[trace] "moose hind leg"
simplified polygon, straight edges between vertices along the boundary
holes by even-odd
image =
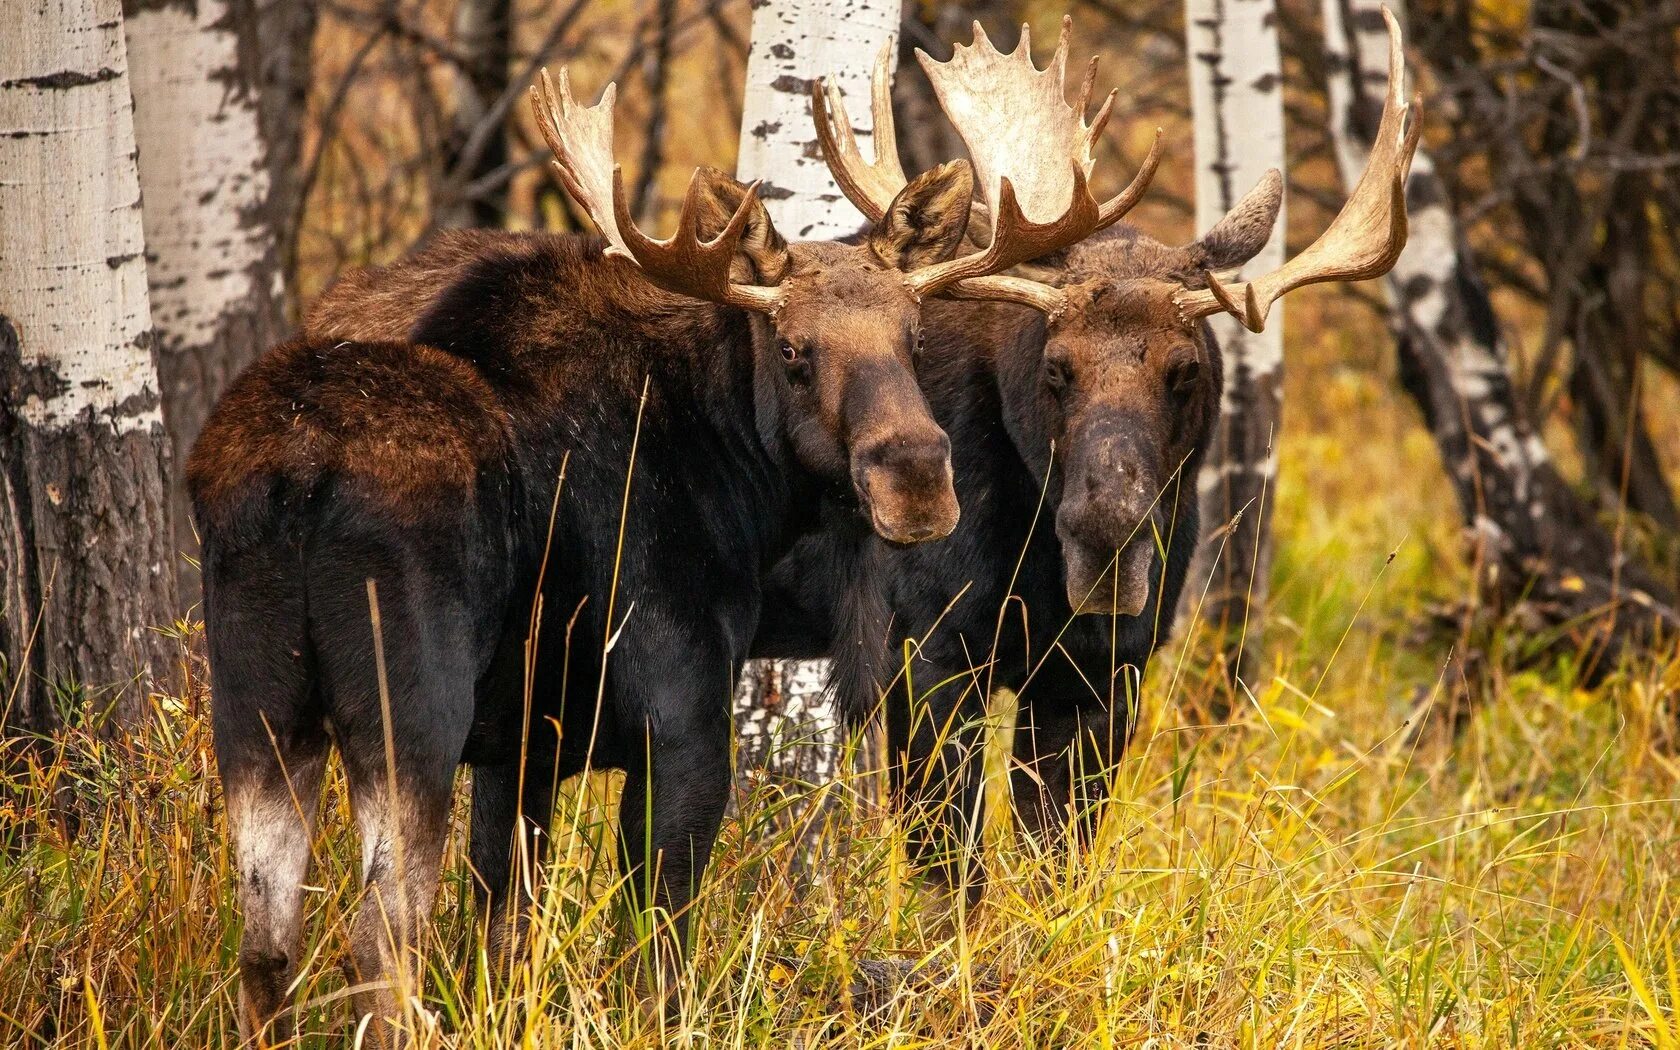
[[[277,738],[266,762],[223,763],[224,795],[238,876],[238,894],[244,923],[239,952],[239,1026],[243,1042],[262,1039],[264,1027],[283,1012],[298,970],[303,918],[303,891],[328,742],[318,731],[303,738],[282,742]]]
[[[284,1011],[300,964],[304,887],[329,740],[322,724],[312,653],[306,638],[301,590],[290,582],[290,573],[265,551],[230,555],[212,540],[205,549],[206,633],[216,683],[210,699],[214,749],[221,781],[243,925],[239,951],[238,1027],[247,1046],[271,1038],[285,1041],[290,1032],[267,1030]]]
[[[378,601],[383,613],[379,639],[372,636],[366,588],[342,606],[328,607],[336,645],[322,656],[328,671],[329,710],[345,768],[351,806],[362,848],[362,896],[352,923],[349,972],[357,1017],[369,1016],[371,1046],[391,1046],[401,1041],[392,1026],[419,989],[419,957],[435,900],[448,833],[454,779],[472,719],[475,675],[472,638],[461,610],[425,582],[390,576],[379,579]],[[383,654],[383,680],[377,655]]]

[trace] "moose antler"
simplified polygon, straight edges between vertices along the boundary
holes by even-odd
[[[702,175],[697,171],[688,185],[675,234],[666,240],[651,239],[638,228],[630,215],[620,167],[613,161],[613,113],[617,84],[609,84],[597,106],[582,107],[572,95],[567,69],[560,69],[558,94],[546,67],[531,90],[532,108],[543,135],[554,155],[553,165],[566,189],[586,210],[609,244],[605,253],[631,259],[655,284],[677,293],[772,314],[783,299],[777,288],[732,283],[729,270],[757,200],[758,182],[750,185],[726,226],[714,239],[702,239],[699,230]]]
[[[1065,81],[1072,17],[1064,15],[1056,52],[1045,70],[1036,69],[1031,57],[1030,28],[1024,24],[1016,50],[1006,55],[995,49],[979,22],[974,22],[974,44],[955,46],[951,60],[939,63],[918,49],[917,56],[943,109],[969,150],[981,191],[994,212],[994,229],[1002,225],[1003,183],[1012,183],[1027,218],[1043,221],[1068,211],[1090,210],[1097,214],[1092,233],[1119,221],[1142,197],[1161,159],[1161,131],[1138,173],[1124,190],[1098,207],[1084,184],[1094,165],[1093,147],[1110,117],[1117,92],[1111,91],[1091,120],[1085,120],[1098,60],[1089,62],[1076,108],[1066,102]]]
[[[1271,303],[1291,290],[1311,283],[1363,280],[1383,275],[1391,269],[1406,244],[1408,232],[1404,188],[1421,132],[1421,101],[1415,95],[1409,105],[1401,102],[1404,73],[1404,57],[1399,26],[1390,11],[1383,10],[1390,37],[1389,84],[1379,128],[1365,170],[1342,210],[1318,239],[1279,268],[1245,284],[1225,285],[1209,272],[1207,290],[1186,290],[1174,297],[1180,313],[1187,321],[1225,311],[1238,318],[1249,331],[1262,332]]]
[[[828,77],[820,78],[812,87],[812,116],[826,161],[844,195],[872,222],[880,222],[897,193],[908,184],[898,155],[891,101],[891,80],[896,41],[889,38],[877,55],[871,78],[874,161],[864,161],[837,85]]]
[[[991,218],[991,240],[986,250],[934,265],[910,275],[910,285],[923,295],[947,289],[957,297],[1021,302],[1053,315],[1061,310],[1059,292],[1032,281],[991,275],[1070,245],[1119,220],[1142,197],[1161,159],[1160,133],[1131,185],[1102,205],[1089,193],[1088,178],[1094,163],[1093,147],[1109,118],[1115,97],[1112,92],[1089,122],[1085,118],[1095,74],[1094,58],[1085,77],[1077,108],[1066,103],[1064,83],[1071,19],[1064,18],[1057,50],[1047,69],[1038,71],[1030,57],[1030,31],[1024,26],[1020,44],[1009,56],[998,52],[977,22],[973,46],[958,45],[950,62],[938,62],[917,51],[942,107],[968,147]],[[863,160],[838,89],[827,80],[813,88],[813,113],[824,154],[844,194],[864,213],[877,222],[906,183],[894,140],[890,104],[891,44],[877,58],[872,85],[876,161]]]

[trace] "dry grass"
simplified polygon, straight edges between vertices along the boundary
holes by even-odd
[[[451,857],[423,1001],[436,1019],[428,1037],[445,1046],[1088,1046],[1680,1046],[1680,907],[1674,881],[1680,849],[1680,767],[1674,759],[1676,660],[1654,657],[1590,692],[1571,687],[1567,669],[1500,671],[1494,694],[1455,745],[1437,733],[1405,734],[1407,711],[1434,688],[1449,652],[1414,637],[1424,603],[1460,591],[1452,513],[1429,447],[1381,377],[1382,343],[1352,344],[1334,309],[1301,311],[1277,524],[1280,540],[1268,678],[1235,726],[1185,727],[1179,703],[1207,687],[1195,640],[1164,652],[1147,680],[1144,722],[1096,848],[1081,856],[1042,857],[994,821],[986,861],[992,889],[958,936],[904,872],[900,823],[847,792],[823,841],[829,863],[816,885],[801,891],[781,874],[792,849],[757,799],[743,799],[726,830],[703,901],[693,981],[678,1018],[662,1031],[628,990],[635,947],[617,933],[608,832],[612,785],[603,779],[567,799],[531,957],[502,992],[487,982],[460,845]],[[231,1046],[237,920],[201,696],[157,700],[150,723],[116,740],[72,732],[55,762],[18,773],[4,793],[0,936],[0,1046]],[[342,785],[333,786],[317,858],[303,1000],[307,1045],[338,1045],[349,1025],[337,970],[356,889]],[[871,1013],[855,1009],[845,993],[863,960],[932,960],[930,980]],[[74,841],[48,816],[53,798],[85,815]]]

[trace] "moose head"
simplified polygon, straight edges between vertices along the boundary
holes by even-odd
[[[1061,261],[1055,285],[1015,275],[965,279],[952,296],[1011,301],[1038,309],[1049,319],[1042,354],[1016,365],[1022,374],[999,376],[1005,412],[1017,446],[1048,489],[1065,566],[1068,605],[1077,613],[1137,615],[1147,604],[1157,537],[1152,526],[1171,513],[1164,498],[1174,473],[1192,463],[1216,416],[1222,379],[1219,356],[1203,318],[1228,311],[1252,331],[1262,331],[1271,304],[1287,292],[1310,283],[1367,279],[1388,272],[1407,240],[1404,185],[1421,127],[1419,114],[1401,100],[1403,58],[1398,30],[1391,17],[1390,81],[1382,122],[1364,174],[1338,216],[1312,245],[1277,269],[1245,284],[1226,285],[1219,277],[1252,259],[1269,239],[1282,202],[1283,180],[1274,169],[1204,236],[1186,246],[1168,247],[1125,227],[1076,245]],[[1078,108],[1059,112],[1056,128],[1029,135],[974,121],[959,126],[971,151],[1017,140],[1047,151],[1081,137],[1090,76]],[[977,40],[945,68],[978,71],[1016,61],[995,51],[977,26]],[[1065,21],[1061,47],[1044,81],[1059,103],[1068,31]],[[928,69],[948,113],[954,108],[935,66]],[[1110,106],[1106,102],[1094,122],[1100,125]]]
[[[586,208],[608,243],[607,254],[627,259],[665,290],[751,312],[760,415],[774,416],[799,465],[821,476],[848,480],[880,536],[905,543],[941,538],[954,528],[959,514],[951,476],[949,440],[933,421],[914,377],[913,357],[921,342],[921,302],[965,280],[992,275],[1027,260],[1071,245],[1098,227],[1098,210],[1083,190],[1045,222],[1030,221],[1017,203],[1011,177],[1031,188],[1055,164],[1004,169],[996,232],[989,247],[953,258],[967,226],[973,179],[966,162],[945,163],[907,182],[898,159],[890,110],[890,52],[883,51],[874,76],[877,160],[863,162],[835,88],[816,85],[813,111],[827,159],[841,184],[873,223],[860,243],[787,243],[776,231],[754,185],[746,186],[706,169],[691,178],[674,236],[660,241],[643,234],[630,216],[621,173],[612,162],[613,84],[593,108],[577,104],[563,69],[557,87],[545,70],[532,92],[533,106],[564,186]],[[1034,99],[1001,83],[975,85],[976,92],[1002,92],[998,103],[1007,114],[1028,120]],[[1071,156],[1062,162],[1064,182],[1079,165]],[[872,192],[861,198],[854,192],[861,178]]]

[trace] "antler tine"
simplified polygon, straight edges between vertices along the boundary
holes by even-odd
[[[567,71],[562,67],[558,94],[545,67],[530,92],[533,109],[544,137],[554,155],[554,167],[569,193],[586,209],[608,243],[606,254],[629,258],[657,285],[675,293],[772,313],[781,299],[776,289],[731,283],[728,273],[757,200],[758,182],[748,188],[722,232],[708,241],[699,236],[700,173],[691,177],[674,236],[664,240],[651,239],[638,228],[631,216],[621,168],[613,162],[613,109],[617,85],[609,84],[597,106],[581,107],[572,95]]]
[[[1163,130],[1157,126],[1151,147],[1134,178],[1128,186],[1102,205],[1096,229],[1105,229],[1121,219],[1140,201],[1150,185],[1163,157]],[[1105,103],[1103,110],[1098,113],[1098,123],[1093,124],[1094,129],[1107,120],[1109,105]]]
[[[1065,78],[1072,19],[1064,16],[1055,54],[1045,69],[1037,69],[1030,57],[1030,31],[1024,26],[1021,43],[1008,55],[1001,55],[977,25],[973,45],[957,45],[949,62],[936,62],[921,51],[917,54],[948,117],[961,135],[973,159],[979,186],[993,216],[994,237],[1001,231],[999,204],[1005,175],[1014,184],[1025,218],[1048,225],[1052,216],[1090,212],[1093,224],[1081,230],[1066,229],[1069,244],[1118,220],[1140,199],[1160,160],[1160,135],[1143,168],[1127,189],[1102,206],[1075,201],[1075,169],[1087,180],[1094,164],[1094,144],[1112,113],[1117,93],[1111,91],[1091,120],[1085,119],[1094,82],[1094,60],[1083,78],[1077,107],[1067,104]],[[1088,186],[1079,192],[1089,198]]]
[[[984,250],[916,270],[905,279],[914,292],[921,296],[933,294],[962,280],[995,274],[1073,243],[1085,236],[1098,220],[1099,208],[1088,192],[1084,171],[1074,164],[1072,202],[1064,214],[1049,223],[1034,223],[1024,216],[1012,182],[1008,177],[1002,179],[994,235],[990,246]]]
[[[871,79],[874,162],[864,161],[838,87],[826,76],[812,85],[812,113],[826,162],[845,196],[874,223],[880,221],[907,180],[898,155],[891,103],[891,83],[894,41],[889,40],[878,53]]]
[[[1053,315],[1060,312],[1060,294],[1023,280],[980,281],[1014,265],[1063,249],[1118,219],[1139,200],[1161,159],[1160,132],[1141,171],[1120,195],[1100,206],[1090,193],[1088,179],[1094,162],[1093,145],[1112,112],[1117,93],[1111,92],[1091,121],[1085,118],[1094,81],[1095,59],[1086,70],[1076,108],[1066,102],[1065,78],[1072,19],[1064,16],[1055,53],[1043,71],[1034,66],[1030,51],[1030,28],[1023,26],[1020,42],[1008,56],[999,52],[976,22],[973,45],[957,45],[949,62],[937,62],[918,50],[918,57],[948,117],[968,146],[991,217],[991,241],[986,250],[916,271],[907,278],[915,292],[926,296],[966,281],[956,294],[964,298],[995,298],[1031,305]]]
[[[611,206],[616,166],[613,161],[613,113],[616,96],[616,83],[609,83],[595,107],[581,106],[572,94],[567,68],[560,68],[558,94],[546,66],[530,90],[531,106],[541,132],[553,155],[553,167],[569,194],[584,207],[608,243],[607,253],[630,258]]]
[[[673,292],[771,313],[781,298],[776,289],[732,283],[728,275],[758,196],[760,182],[750,184],[725,228],[711,240],[702,239],[699,229],[700,172],[691,176],[678,219],[677,230],[671,237],[656,241],[640,231],[631,218],[621,170],[614,170],[613,211],[630,255],[653,282]]]
[[[1383,9],[1390,36],[1389,83],[1380,125],[1365,169],[1342,210],[1318,239],[1283,266],[1248,283],[1226,286],[1210,273],[1208,289],[1181,292],[1176,301],[1187,320],[1223,311],[1233,314],[1252,332],[1262,331],[1271,304],[1291,290],[1312,283],[1365,280],[1389,272],[1406,244],[1408,232],[1404,187],[1421,133],[1421,101],[1415,95],[1409,105],[1403,102],[1404,56],[1399,26],[1387,8]]]

